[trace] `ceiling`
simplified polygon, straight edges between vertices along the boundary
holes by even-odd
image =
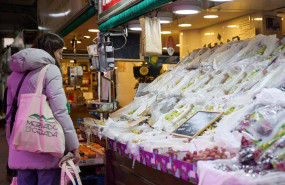
[[[170,34],[174,39],[175,45],[179,43],[179,32],[186,29],[184,28],[178,27],[178,23],[191,23],[193,27],[187,28],[187,30],[200,29],[245,15],[263,11],[274,11],[280,15],[285,15],[285,0],[237,0],[225,3],[214,3],[207,0],[187,0],[190,1],[195,1],[200,2],[203,9],[200,14],[185,16],[178,16],[173,14],[173,23],[162,25],[161,28],[164,32],[165,30],[173,32]],[[18,33],[20,31],[24,29],[37,29],[37,0],[0,0],[0,38],[7,37],[15,37]],[[96,33],[92,33],[88,32],[88,29],[93,28],[98,28],[97,19],[97,15],[95,15],[80,26],[64,37],[67,49],[72,50],[72,47],[70,41],[75,38],[82,41],[82,43],[77,45],[77,50],[86,50],[86,46],[93,43],[92,39],[96,38]],[[207,14],[212,14],[214,13],[220,16],[216,19],[204,19],[203,16]],[[160,11],[171,10],[171,4],[167,4],[157,9]],[[162,35],[162,42],[164,47],[167,37],[170,35]],[[90,39],[84,39],[84,35],[90,36]],[[175,52],[179,52],[179,48],[175,47]],[[119,25],[118,30],[122,30]]]
[[[284,14],[285,10],[285,0],[236,0],[231,2],[223,3],[218,3],[210,2],[206,0],[196,0],[205,4],[200,5],[205,8],[199,14],[186,16],[178,16],[173,13],[173,22],[169,24],[161,25],[161,31],[172,31],[171,35],[174,39],[175,45],[179,43],[179,32],[187,28],[178,27],[178,23],[188,23],[192,24],[192,27],[186,29],[189,30],[200,29],[219,23],[239,17],[250,14],[263,11],[273,11],[279,15]],[[77,50],[86,50],[86,46],[93,43],[93,39],[97,36],[95,33],[88,32],[88,29],[94,28],[94,29],[98,28],[97,21],[97,15],[95,15],[76,29],[64,37],[67,49],[71,50],[72,48],[70,41],[75,38],[82,41],[82,43],[77,45]],[[217,14],[219,17],[216,19],[206,19],[202,17],[208,14]],[[170,10],[171,8],[171,4],[168,4],[158,9],[159,11]],[[162,35],[162,45],[165,46],[166,40],[169,35]],[[119,25],[115,30],[124,30]],[[175,47],[175,52],[179,52],[179,47]],[[86,35],[90,36],[90,39],[83,38]]]
[[[18,32],[24,29],[37,29],[37,8],[36,4],[37,4],[36,0],[0,0],[0,38],[10,37],[12,38],[17,36]]]

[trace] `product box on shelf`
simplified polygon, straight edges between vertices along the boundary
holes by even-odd
[[[79,166],[84,166],[97,165],[104,164],[104,159],[102,158],[89,158],[87,159],[81,159],[79,162]]]
[[[142,163],[147,166],[150,167],[155,168],[156,170],[155,160],[155,156],[153,152],[150,152],[146,151],[142,148],[140,148],[140,156],[141,160],[140,158],[141,163]]]
[[[116,150],[118,153],[119,154],[123,156],[127,155],[126,154],[126,150],[127,146],[128,145],[118,142],[116,144]]]
[[[191,163],[183,161],[183,157],[185,156],[187,152],[174,152],[172,149],[168,148],[159,148],[153,149],[153,152],[146,151],[142,146],[139,151],[140,151],[140,158],[138,161],[147,166],[158,170],[163,172],[168,173],[184,180],[190,182],[194,184],[198,184],[197,167],[197,162]],[[131,159],[134,159],[134,156],[128,153],[127,150],[127,145],[108,138],[108,147],[112,150],[123,156],[126,156]]]
[[[154,149],[153,152],[154,153],[156,169],[158,170],[172,174],[173,174],[173,169],[171,165],[172,157],[169,155],[168,150],[170,149],[166,148],[160,148],[158,149]]]
[[[76,66],[69,66],[68,69],[68,85],[76,85],[76,82],[77,70]]]
[[[117,147],[116,144],[117,146],[116,140],[115,140],[108,138],[107,139],[108,149],[112,149],[111,150],[116,152],[117,151]]]
[[[96,152],[96,156],[98,158],[97,156],[104,156],[105,152],[105,148],[100,145],[96,143],[89,143],[86,145],[92,149],[92,150]]]
[[[143,150],[141,150],[141,154],[142,158],[145,162],[146,165],[154,168],[161,171],[166,172],[184,180],[192,183],[197,184],[198,183],[197,168],[197,162],[193,163],[191,163],[183,161],[183,157],[185,156],[187,152],[175,152],[169,148],[158,148],[153,150],[153,153],[147,152]]]
[[[105,150],[106,149],[101,146],[95,143],[89,143],[81,142],[79,148],[78,148],[80,155],[80,160],[79,164],[82,165],[90,165],[103,164],[104,162]]]
[[[197,167],[197,162],[191,163],[183,161],[183,157],[185,156],[187,152],[179,152],[173,154],[172,161],[173,162],[172,166],[174,174],[173,175],[186,181],[193,183],[198,184]]]

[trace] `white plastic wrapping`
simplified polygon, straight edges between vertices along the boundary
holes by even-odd
[[[217,169],[213,167],[219,164],[224,164],[230,166],[234,166],[232,165],[238,162],[235,160],[216,160],[214,161],[199,161],[197,171],[199,179],[199,185],[207,185],[212,184],[219,185],[274,185],[284,185],[285,179],[284,172],[278,172],[270,171],[266,174],[264,175],[260,175],[256,177],[252,177],[244,172],[240,170],[238,171],[227,172]]]
[[[268,89],[274,87],[285,87],[285,57],[280,53],[285,52],[284,47],[279,47],[276,36],[269,36],[259,35],[254,38],[243,41],[232,42],[217,47],[213,50],[206,48],[195,50],[182,60],[173,70],[161,75],[143,90],[149,94],[134,99],[130,104],[117,111],[111,115],[111,119],[107,120],[106,125],[101,133],[105,136],[127,144],[127,152],[138,156],[139,147],[143,147],[147,151],[152,152],[154,148],[172,147],[175,150],[188,151],[203,150],[208,147],[217,146],[224,147],[231,152],[238,152],[240,149],[242,134],[235,130],[243,117],[253,111],[258,104],[273,104],[285,106],[285,97],[283,91],[276,89]],[[199,110],[204,110],[223,111],[224,115],[218,123],[216,129],[209,131],[205,134],[194,139],[190,143],[183,138],[176,138],[169,134],[189,117]],[[234,182],[242,184],[257,184],[263,181],[248,178],[242,173],[232,173],[233,181],[225,181],[220,184],[227,184]],[[149,110],[153,123],[152,128],[146,124],[131,127],[127,124],[133,120],[137,120],[145,110]],[[261,176],[265,183],[269,182],[269,176]],[[202,174],[200,184],[209,184],[210,182],[202,180]],[[198,165],[198,170],[208,166]],[[276,180],[276,185],[282,181]],[[279,178],[279,174],[271,173],[275,175]]]

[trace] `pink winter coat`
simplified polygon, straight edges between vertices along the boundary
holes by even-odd
[[[10,68],[12,72],[7,81],[8,90],[7,97],[7,114],[9,111],[19,83],[22,77],[27,70],[31,70],[22,84],[18,97],[23,93],[34,93],[39,72],[44,65],[51,64],[47,70],[43,83],[43,93],[47,96],[52,110],[55,117],[61,125],[64,131],[66,144],[66,151],[71,151],[78,148],[79,144],[73,123],[68,113],[67,106],[66,108],[67,101],[62,84],[62,76],[60,70],[55,64],[55,59],[48,53],[40,49],[28,48],[30,49],[25,49],[13,55],[10,61]],[[45,169],[58,168],[59,157],[55,157],[49,154],[42,154],[20,151],[16,151],[9,147],[9,156],[8,163],[10,168],[15,169]],[[8,144],[10,141],[10,119],[7,120],[7,129],[6,131]]]

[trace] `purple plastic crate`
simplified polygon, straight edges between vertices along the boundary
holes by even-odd
[[[174,159],[173,162],[173,166],[174,176],[181,178],[186,181],[193,183],[198,184],[197,167],[197,163],[189,163],[179,160]]]
[[[120,155],[125,156],[126,154],[126,146],[127,148],[126,144],[123,144],[119,142],[117,142],[116,145],[117,151]]]
[[[172,169],[171,162],[170,164],[171,159],[170,157],[165,155],[155,154],[156,168],[161,171],[164,172],[172,173]]]
[[[108,144],[108,148],[114,151],[117,151],[116,145],[116,141],[112,139],[107,138],[109,139],[107,139]]]
[[[154,153],[146,152],[148,151],[141,150],[141,162],[145,165],[150,166],[148,167],[152,167],[156,169],[155,164],[155,160]]]

